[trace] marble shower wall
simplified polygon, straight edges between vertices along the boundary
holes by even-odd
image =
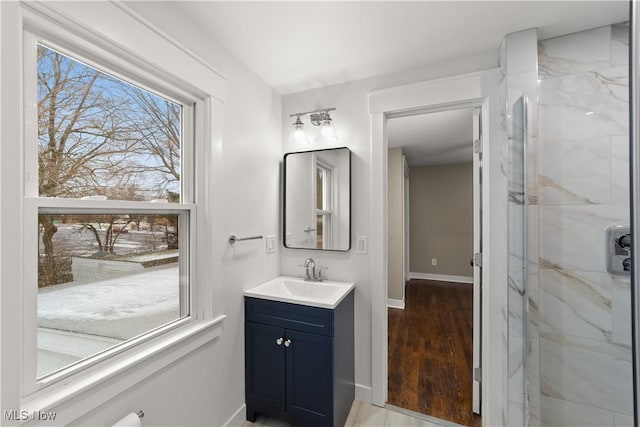
[[[507,168],[509,198],[508,203],[508,238],[509,258],[507,298],[508,310],[508,346],[509,350],[508,369],[507,425],[539,425],[539,400],[537,346],[537,324],[532,325],[532,319],[536,319],[537,300],[532,309],[532,297],[537,299],[537,199],[536,195],[537,169],[537,80],[538,76],[537,49],[537,33],[535,28],[505,35],[506,100],[506,120],[508,157]]]
[[[628,276],[617,276],[606,273],[605,244],[605,229],[608,224],[629,223],[628,143],[628,24],[617,24],[538,42],[538,106],[539,128],[537,177],[539,282],[538,304],[540,405],[541,424],[548,426],[614,426],[633,425],[632,362],[631,349],[630,280]]]

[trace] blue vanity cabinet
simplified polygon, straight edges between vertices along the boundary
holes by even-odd
[[[258,414],[284,419],[298,426],[343,426],[345,422],[354,398],[354,332],[353,309],[354,294],[352,290],[335,309],[318,308],[249,297],[245,297],[245,383],[247,420],[254,422]]]
[[[284,337],[284,328],[276,327],[247,321],[245,328],[245,346],[253,350],[247,353],[245,358],[246,370],[247,390],[251,390],[251,399],[271,408],[272,407],[283,413],[285,408],[285,365],[284,361],[285,349],[284,345],[277,345],[276,341]]]

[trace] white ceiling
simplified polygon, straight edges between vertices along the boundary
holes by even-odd
[[[389,148],[402,147],[405,155],[410,166],[419,166],[462,163],[472,161],[472,109],[463,109],[400,117],[387,120],[387,135]]]
[[[505,34],[537,27],[539,40],[627,20],[629,7],[627,1],[476,1],[283,1],[177,1],[160,3],[177,15],[181,15],[204,35],[209,36],[243,62],[279,93],[284,94],[472,57],[480,63],[497,65],[499,46]],[[410,165],[444,164],[472,161],[471,110],[462,110],[391,119],[388,125],[390,147],[403,146]]]
[[[445,62],[471,56],[489,58],[497,63],[497,51],[504,34],[537,26],[541,39],[626,20],[629,7],[626,1],[417,1],[409,2],[391,1],[313,2],[309,1],[287,2],[180,1],[163,4],[189,20],[205,34],[209,35],[258,74],[267,83],[283,94]]]

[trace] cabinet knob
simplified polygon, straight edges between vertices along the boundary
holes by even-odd
[[[288,339],[285,341],[284,342],[285,347],[290,347],[291,343],[292,343],[290,339]]]
[[[276,344],[278,345],[282,345],[283,343],[283,338],[281,337],[276,339]]]

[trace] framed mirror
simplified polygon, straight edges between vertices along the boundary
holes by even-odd
[[[284,220],[283,243],[286,248],[340,251],[349,251],[351,246],[351,152],[347,147],[321,150],[289,153],[284,156]]]

